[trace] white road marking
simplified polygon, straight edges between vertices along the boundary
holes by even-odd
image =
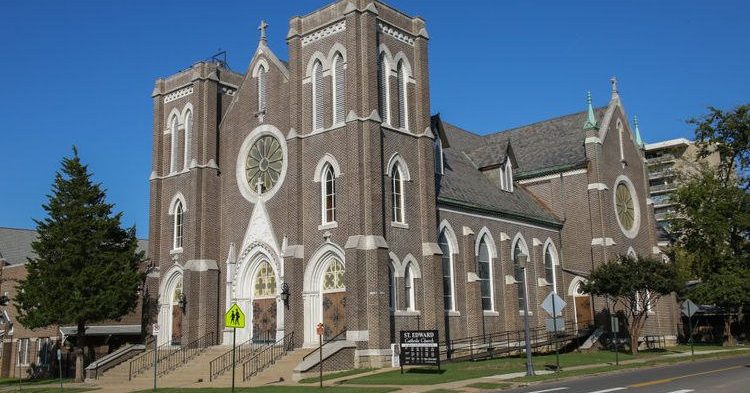
[[[529,392],[527,393],[541,393],[557,391],[569,389],[568,387],[557,387],[559,388],[554,388],[542,390],[535,391]]]
[[[695,391],[691,389],[683,389],[681,390],[674,391],[672,392],[668,392],[671,393],[687,393]]]
[[[613,388],[595,391],[589,392],[590,393],[604,393],[611,392],[628,389],[625,387],[616,387],[618,388]]]

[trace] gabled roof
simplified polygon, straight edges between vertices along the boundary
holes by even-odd
[[[7,260],[10,265],[21,265],[26,263],[28,259],[36,256],[30,244],[37,239],[37,232],[31,229],[9,228],[4,228],[0,227],[0,255]],[[148,252],[148,240],[142,239],[138,239],[138,251]]]
[[[504,215],[513,218],[541,223],[546,225],[557,226],[561,224],[558,218],[543,206],[521,186],[516,186],[513,192],[507,192],[502,190],[493,183],[472,164],[465,153],[454,148],[444,149],[444,172],[440,179],[437,192],[439,203],[446,205],[454,205],[481,211]],[[447,134],[451,134],[451,130],[446,129]]]
[[[516,173],[516,178],[523,178],[547,172],[553,172],[564,168],[584,166],[587,160],[585,153],[585,132],[583,128],[587,118],[587,112],[583,111],[484,136],[484,143],[502,144],[504,140],[510,139],[518,166]],[[595,108],[596,118],[601,119],[607,107]]]

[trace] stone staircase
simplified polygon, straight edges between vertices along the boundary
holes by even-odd
[[[207,348],[183,365],[167,373],[157,376],[157,387],[198,387],[206,386],[209,378],[209,362],[229,349],[225,346],[212,346]],[[92,382],[99,386],[102,392],[125,392],[153,388],[153,367],[149,367],[149,369],[129,380],[129,363],[127,361],[107,371],[100,377]]]
[[[302,360],[305,355],[311,351],[308,347],[303,349],[298,349],[288,352],[274,363],[256,375],[251,377],[248,381],[242,381],[242,376],[243,368],[241,363],[237,363],[235,381],[236,386],[241,386],[245,387],[254,386],[259,386],[276,383],[283,384],[293,382],[293,370]],[[203,384],[200,386],[220,387],[231,386],[232,371],[230,370],[221,375],[209,384]]]

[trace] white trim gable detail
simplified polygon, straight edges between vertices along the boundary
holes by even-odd
[[[313,181],[317,183],[321,182],[323,168],[324,168],[326,164],[330,164],[333,170],[334,176],[335,178],[339,178],[342,174],[339,164],[333,155],[327,152],[318,162],[315,169]]]
[[[262,243],[268,245],[274,251],[276,255],[281,255],[281,251],[277,242],[268,213],[265,207],[265,203],[261,199],[256,204],[252,212],[240,251],[244,254],[250,245],[256,243]]]

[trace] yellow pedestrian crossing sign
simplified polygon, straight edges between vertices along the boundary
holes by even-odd
[[[229,309],[225,315],[225,326],[229,328],[245,328],[245,315],[240,308],[235,302]]]

